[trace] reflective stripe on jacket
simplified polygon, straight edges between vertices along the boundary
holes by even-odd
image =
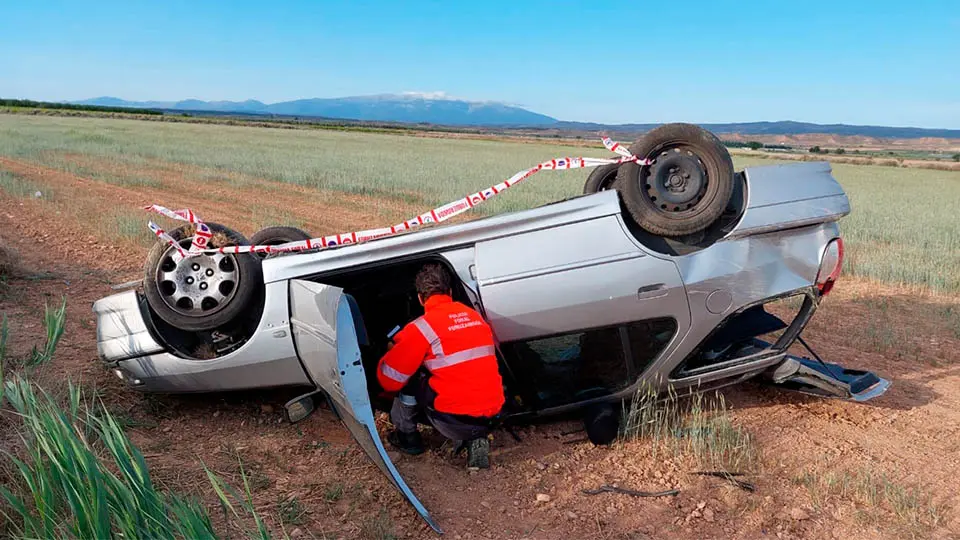
[[[446,295],[431,295],[424,304],[425,314],[407,325],[394,336],[395,345],[380,361],[377,372],[379,382],[386,391],[398,392],[422,365],[430,371],[429,384],[437,395],[433,405],[437,411],[471,416],[490,417],[500,412],[505,400],[497,362],[492,330],[476,311]]]

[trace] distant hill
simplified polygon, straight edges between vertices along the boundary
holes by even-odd
[[[178,101],[128,101],[114,97],[101,97],[75,102],[75,104],[164,110],[285,116],[457,126],[518,127],[578,132],[642,133],[660,124],[607,124],[562,121],[518,107],[496,102],[475,102],[428,94],[409,93],[335,98],[314,98],[267,104],[253,99],[240,102],[188,100]],[[927,138],[960,139],[960,129],[937,129],[836,124],[818,124],[790,121],[700,124],[714,133],[765,136],[820,134],[906,139]]]
[[[698,124],[704,128],[715,133],[751,135],[783,135],[828,134],[848,136],[860,136],[882,138],[923,138],[927,137],[950,138],[960,138],[960,130],[905,127],[898,127],[834,124],[820,124],[790,121],[726,123],[718,124]],[[559,122],[551,127],[585,131],[606,130],[620,132],[638,133],[647,131],[660,124],[629,124],[611,125],[577,122]]]
[[[187,100],[174,102],[146,101],[141,102],[127,101],[112,97],[102,97],[76,102],[80,104],[190,111],[229,112],[257,114],[329,118],[411,123],[423,123],[459,126],[535,126],[556,124],[556,119],[517,107],[495,102],[475,102],[453,99],[425,97],[419,94],[383,95],[336,98],[315,98],[268,104],[253,100],[240,102]]]

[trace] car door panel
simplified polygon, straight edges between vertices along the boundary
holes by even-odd
[[[359,347],[361,341],[365,341],[363,326],[354,302],[337,287],[303,280],[290,280],[291,325],[297,350],[306,371],[315,384],[325,392],[337,414],[366,453],[430,526],[437,532],[442,531],[403,479],[389,458],[377,431]]]
[[[615,215],[601,218],[479,243],[476,247],[479,290],[488,320],[500,341],[507,342],[652,318],[671,317],[677,320],[677,334],[682,336],[689,327],[690,315],[683,283],[674,261],[655,257],[641,250],[627,237]]]

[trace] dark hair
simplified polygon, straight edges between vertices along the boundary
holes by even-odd
[[[415,286],[418,294],[425,300],[435,294],[450,294],[452,289],[451,284],[451,279],[444,267],[439,264],[431,263],[424,265],[418,273],[415,280]]]

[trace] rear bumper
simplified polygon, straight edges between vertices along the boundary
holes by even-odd
[[[779,387],[823,397],[831,397],[861,402],[871,400],[885,393],[891,383],[871,372],[845,368],[837,364],[823,363],[789,354],[779,365],[765,373],[766,378]]]

